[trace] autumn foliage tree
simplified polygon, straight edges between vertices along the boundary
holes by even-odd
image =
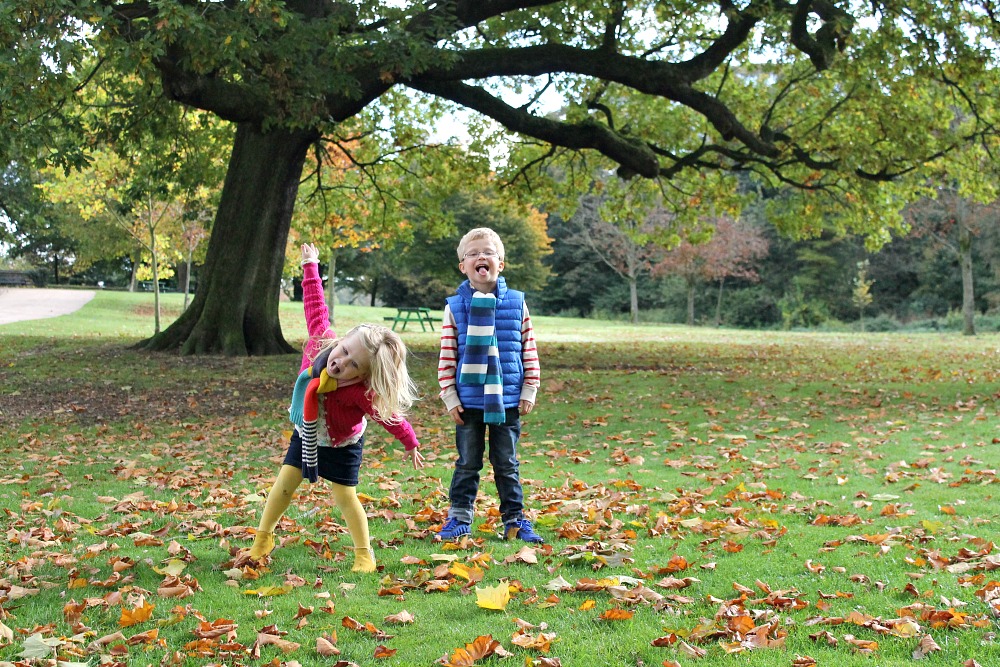
[[[146,343],[148,348],[235,355],[288,352],[276,313],[283,259],[304,160],[317,141],[353,124],[388,157],[427,142],[425,128],[449,108],[465,107],[491,120],[494,138],[513,132],[532,144],[509,169],[522,182],[543,178],[552,159],[586,154],[626,179],[634,176],[670,182],[686,174],[720,170],[750,171],[771,184],[785,183],[827,198],[806,198],[778,224],[808,229],[828,206],[837,206],[848,228],[883,238],[902,221],[890,211],[879,186],[994,131],[998,26],[991,6],[972,0],[923,4],[915,11],[907,3],[825,0],[724,2],[650,1],[456,0],[438,3],[310,0],[206,1],[41,0],[13,5],[0,19],[0,37],[18,53],[0,66],[5,111],[0,127],[5,162],[45,155],[60,164],[79,165],[86,128],[70,101],[89,85],[113,85],[122,71],[142,82],[115,106],[123,111],[105,130],[113,132],[150,117],[166,99],[209,112],[237,127],[229,166],[195,300],[176,322]],[[559,115],[540,102],[545,93],[556,97]]]
[[[693,325],[695,321],[695,291],[701,283],[718,283],[718,290],[715,320],[716,325],[720,324],[723,288],[726,278],[732,278],[755,282],[759,279],[755,262],[765,257],[768,251],[768,244],[758,227],[723,216],[702,221],[709,233],[708,240],[703,242],[682,241],[678,246],[665,252],[660,260],[652,268],[654,274],[679,276],[683,279],[687,288],[687,325]]]

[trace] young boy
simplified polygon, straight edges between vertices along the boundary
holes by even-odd
[[[489,433],[489,459],[493,467],[504,528],[504,540],[518,539],[532,543],[544,542],[523,514],[523,498],[516,447],[520,434],[520,415],[532,412],[540,378],[538,357],[531,321],[521,292],[507,288],[504,278],[499,275],[504,267],[504,246],[499,236],[490,228],[477,228],[467,232],[458,245],[459,269],[468,279],[458,287],[456,295],[449,297],[444,311],[438,373],[442,399],[456,425],[456,443],[459,455],[450,487],[450,507],[447,520],[436,535],[438,540],[452,540],[470,533],[488,429]]]

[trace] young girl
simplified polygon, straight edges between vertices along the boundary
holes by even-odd
[[[367,516],[356,494],[363,449],[366,417],[373,419],[399,440],[409,453],[415,469],[424,466],[415,434],[404,416],[417,393],[406,368],[406,348],[397,334],[382,326],[361,323],[339,339],[331,328],[318,269],[318,251],[312,244],[301,246],[304,277],[302,282],[304,306],[309,339],[304,349],[300,376],[323,375],[309,387],[321,407],[317,421],[326,428],[317,428],[315,436],[296,412],[296,402],[303,400],[302,384],[297,381],[291,416],[297,424],[283,463],[268,496],[249,556],[253,560],[261,560],[274,549],[274,530],[306,473],[312,482],[317,474],[332,483],[332,495],[346,522],[354,547],[354,572],[375,572],[376,564],[370,541]],[[310,448],[318,440],[319,447]],[[306,418],[310,418],[308,404]]]

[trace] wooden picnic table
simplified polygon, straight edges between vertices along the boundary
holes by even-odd
[[[412,321],[417,322],[421,325],[422,331],[427,331],[428,325],[431,331],[435,331],[433,323],[441,319],[431,317],[429,308],[419,307],[397,307],[397,313],[395,317],[389,316],[383,318],[387,321],[392,321],[392,330],[396,331],[397,325],[401,325],[399,331],[405,331],[407,324]]]

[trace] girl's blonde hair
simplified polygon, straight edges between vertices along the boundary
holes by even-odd
[[[363,323],[349,330],[343,339],[356,334],[371,357],[364,381],[369,390],[373,408],[379,420],[391,424],[400,423],[417,397],[416,387],[409,375],[406,363],[407,350],[399,335],[385,326]],[[321,351],[333,346],[337,339],[321,339]]]

